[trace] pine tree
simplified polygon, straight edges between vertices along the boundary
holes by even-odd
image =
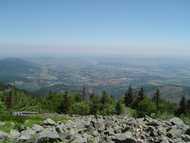
[[[7,109],[11,109],[12,105],[12,103],[13,99],[12,101],[13,96],[13,92],[11,90],[10,92],[9,90],[8,95],[5,96],[5,104]]]
[[[186,112],[186,98],[183,96],[180,102],[180,104],[181,112],[184,113]]]
[[[138,105],[144,98],[144,89],[143,88],[139,88],[141,89],[139,90],[135,100],[133,102],[132,107],[136,109]]]
[[[112,114],[114,112],[115,104],[114,98],[106,93],[106,91],[103,91],[102,94],[100,101],[100,106],[101,104],[100,109],[100,113],[104,115]]]
[[[90,96],[88,92],[88,88],[85,86],[82,87],[81,96],[82,100],[89,100]]]
[[[159,109],[159,105],[160,95],[160,91],[161,90],[157,89],[155,95],[155,99],[157,112]]]
[[[102,105],[105,105],[107,101],[108,97],[107,93],[105,92],[107,91],[103,91],[102,93],[101,100],[100,101]]]
[[[59,112],[62,113],[66,113],[64,114],[70,113],[71,107],[71,101],[69,95],[68,97],[68,92],[66,91],[64,95],[63,100],[59,108]]]
[[[119,114],[123,114],[125,111],[125,105],[120,102],[122,101],[118,101],[115,108],[116,114],[121,115]]]
[[[182,114],[185,114],[186,112],[186,98],[183,96],[181,99],[180,104],[179,102],[179,107],[176,112],[176,115],[179,116]]]
[[[138,93],[138,98],[141,102],[144,98],[144,90],[141,86],[141,88]]]
[[[125,94],[124,99],[125,105],[128,106],[132,104],[133,100],[133,90],[131,86],[129,86],[128,90]]]
[[[189,114],[190,112],[190,98],[187,102],[186,109]]]
[[[91,96],[90,101],[90,114],[97,115],[95,114],[99,114],[100,106],[100,101],[99,96]]]

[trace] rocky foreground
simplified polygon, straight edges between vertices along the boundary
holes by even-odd
[[[120,143],[179,143],[190,142],[190,126],[186,125],[181,119],[177,118],[173,118],[169,120],[165,121],[158,120],[148,117],[140,118],[136,119],[131,117],[125,116],[116,116],[104,117],[100,116],[96,117],[92,116],[76,116],[71,118],[71,120],[68,120],[66,123],[56,122],[51,119],[47,119],[40,125],[35,124],[32,128],[28,128],[21,131],[20,132],[16,130],[11,130],[9,134],[0,131],[0,138],[2,141],[8,139],[15,143],[48,143],[46,142],[52,143],[56,142],[61,143]]]

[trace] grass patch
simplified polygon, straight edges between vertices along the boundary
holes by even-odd
[[[71,119],[68,115],[64,115],[53,113],[55,114],[46,114],[42,115],[44,119],[44,120],[48,118],[50,118],[56,122],[60,122],[64,123]]]
[[[43,122],[44,118],[38,115],[36,115],[34,116],[29,117],[24,121],[24,125],[27,127],[31,127],[35,124],[41,124]]]
[[[159,112],[155,114],[156,115],[152,117],[157,118],[163,120],[167,120],[172,118],[175,117],[174,114],[167,112]]]
[[[11,129],[13,129],[15,127],[15,123],[11,121],[7,121],[3,122],[0,126],[0,131],[3,131],[9,133]]]
[[[24,129],[27,127],[31,127],[35,124],[40,124],[38,125],[42,124],[42,123],[45,119],[50,118],[56,122],[58,122],[58,121],[63,123],[67,122],[70,118],[70,117],[66,115],[54,114],[38,114],[40,115],[35,115],[27,117],[21,117],[5,116],[7,117],[3,118],[3,122],[1,123],[0,124],[0,131],[3,131],[9,133],[11,129],[15,129],[19,130]]]
[[[14,142],[7,139],[8,140],[0,141],[0,143],[14,143]]]
[[[127,107],[126,110],[128,116],[131,117],[137,117],[138,115],[137,111],[134,109]]]
[[[185,115],[183,113],[180,117],[186,124],[190,125],[190,113]]]

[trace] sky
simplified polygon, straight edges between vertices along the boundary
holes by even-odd
[[[153,56],[190,56],[190,0],[0,0],[0,55],[8,56],[21,55],[56,55],[73,54],[122,55]]]

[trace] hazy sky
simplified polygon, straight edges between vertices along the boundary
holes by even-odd
[[[190,0],[0,0],[0,55],[10,55],[27,54],[25,55],[41,54],[60,55],[65,53],[86,54],[109,54],[160,55],[171,55],[186,56],[190,55]]]

